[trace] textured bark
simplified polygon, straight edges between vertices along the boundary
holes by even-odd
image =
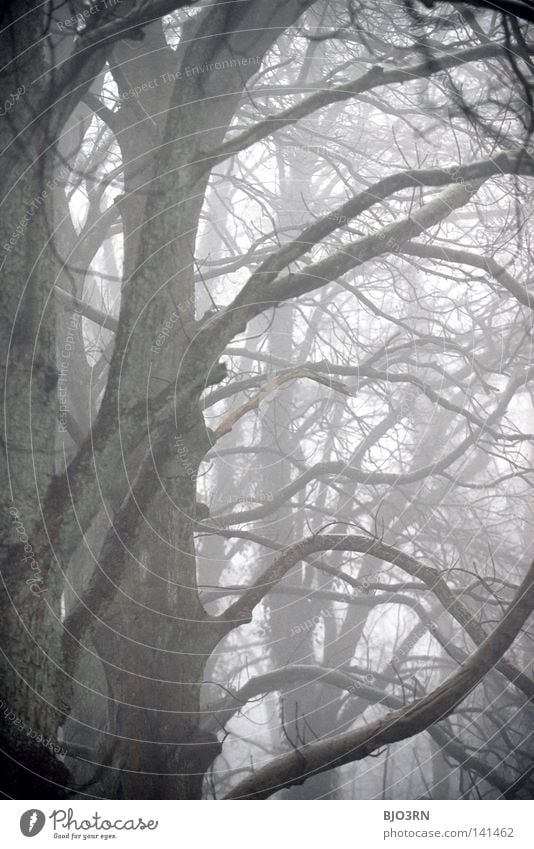
[[[57,726],[66,707],[66,684],[60,673],[60,630],[57,618],[62,581],[42,527],[41,503],[54,473],[56,420],[55,314],[50,304],[50,283],[57,271],[52,253],[46,250],[53,215],[51,203],[55,177],[52,159],[41,157],[46,132],[25,129],[34,116],[35,98],[30,81],[42,65],[41,53],[33,45],[40,30],[40,15],[29,11],[26,27],[19,32],[14,45],[5,29],[2,37],[1,51],[6,58],[27,48],[17,74],[4,73],[0,87],[2,104],[19,85],[26,89],[8,117],[3,119],[0,134],[2,154],[0,237],[3,282],[0,288],[0,356],[5,405],[1,489],[0,676],[2,680],[1,696],[5,713],[1,728],[2,774],[19,796],[59,797],[68,774],[49,747],[37,742],[38,736],[55,744]],[[34,4],[23,3],[30,11]]]
[[[0,34],[0,47],[21,57],[16,73],[0,82],[0,103],[21,80],[42,80],[22,97],[0,131],[4,153],[0,241],[6,285],[0,287],[0,333],[7,418],[4,439],[0,607],[0,671],[3,677],[0,747],[11,794],[54,798],[75,784],[53,752],[56,733],[70,711],[69,732],[85,720],[103,741],[95,795],[134,798],[201,798],[203,777],[220,750],[213,726],[200,726],[204,669],[219,640],[250,619],[268,590],[299,562],[319,551],[351,551],[386,560],[421,580],[480,648],[460,672],[429,697],[395,714],[393,732],[387,723],[374,726],[384,744],[414,734],[452,709],[492,663],[530,700],[534,700],[533,682],[503,656],[526,609],[520,600],[491,637],[451,589],[444,575],[376,539],[315,536],[289,548],[222,616],[208,616],[199,597],[194,532],[198,516],[196,496],[198,470],[214,440],[260,404],[265,392],[290,380],[286,372],[240,407],[212,435],[201,413],[201,394],[226,376],[219,359],[228,342],[266,309],[335,281],[366,263],[400,251],[407,240],[422,236],[472,200],[484,181],[502,174],[533,175],[532,158],[511,150],[457,169],[416,169],[390,175],[343,204],[336,215],[322,217],[257,267],[229,309],[203,321],[196,321],[195,258],[200,217],[212,170],[223,159],[326,105],[396,82],[427,78],[438,70],[501,55],[502,46],[486,45],[409,68],[373,69],[350,85],[332,87],[224,142],[250,78],[273,43],[313,2],[216,2],[204,7],[184,25],[178,50],[168,48],[158,16],[191,3],[156,0],[146,5],[124,0],[116,15],[96,14],[55,74],[49,74],[35,44],[42,44],[41,12],[22,0],[27,25],[15,46]],[[83,239],[77,240],[58,181],[55,150],[69,158],[93,110],[109,126],[121,150],[125,191],[104,211],[92,203]],[[410,383],[431,400],[472,426],[470,434],[438,463],[428,463],[400,476],[390,472],[367,475],[360,464],[342,473],[359,486],[411,484],[446,471],[481,434],[499,440],[494,428],[524,377],[511,379],[487,422],[454,404],[415,376],[356,369],[358,379]],[[305,786],[302,795],[325,791],[325,771],[371,753],[374,745],[360,730],[353,736],[323,740],[299,753],[277,762],[235,792],[261,798],[313,775],[321,787]],[[402,191],[435,186],[445,189],[407,217],[343,246],[292,275],[287,269],[346,224]],[[85,270],[120,215],[124,237],[124,282],[118,319],[84,302]],[[276,503],[224,517],[220,526],[274,517],[288,540],[298,538],[295,522],[284,518],[286,502],[316,477],[339,472],[341,463],[321,463],[292,481],[286,468],[263,485],[277,494]],[[115,336],[96,370],[88,369],[80,320],[72,324],[76,308]],[[320,738],[347,717],[328,710],[323,681],[308,675],[304,713],[315,713]],[[56,418],[61,391],[59,368],[70,335],[73,345],[66,385],[73,409],[68,418],[69,439],[59,438]],[[525,306],[532,307],[530,295],[492,260],[477,263]],[[118,88],[122,105],[114,113],[97,99],[106,59]],[[96,375],[105,394],[90,406],[84,387]],[[299,598],[303,619],[322,614],[317,597],[314,610]],[[54,248],[48,243],[53,222],[65,218]],[[336,388],[315,370],[292,372]],[[431,250],[411,243],[411,255],[436,259]],[[279,633],[292,627],[284,614],[272,617]],[[313,588],[318,574],[306,565],[306,586]],[[173,329],[162,345],[157,340],[170,318]],[[469,256],[450,253],[442,258],[469,263]],[[289,413],[280,424],[287,437],[291,425]],[[354,646],[345,646],[344,660],[350,664]],[[72,271],[58,260],[56,252],[77,267]],[[284,702],[300,708],[292,693]],[[57,281],[66,294],[53,296]],[[281,675],[281,691],[291,683]],[[307,652],[314,654],[310,631]]]
[[[137,48],[116,47],[113,71],[123,99],[120,110],[111,119],[125,161],[125,192],[117,201],[123,222],[125,245],[125,285],[107,386],[91,444],[86,443],[66,474],[82,526],[91,524],[102,491],[115,501],[115,519],[108,532],[89,591],[86,612],[74,610],[67,622],[78,640],[96,626],[95,635],[115,708],[111,732],[120,738],[113,751],[111,767],[123,771],[119,788],[112,779],[102,788],[105,794],[141,798],[200,798],[203,774],[220,749],[216,739],[199,736],[198,720],[204,664],[221,636],[221,623],[209,620],[198,598],[193,532],[196,507],[196,476],[199,463],[211,446],[197,401],[207,383],[222,379],[223,369],[213,376],[213,363],[202,349],[189,351],[190,335],[195,332],[194,257],[197,227],[210,172],[197,166],[202,150],[221,142],[239,103],[247,79],[257,68],[257,62],[242,63],[261,56],[280,32],[298,17],[307,4],[296,2],[272,9],[221,7],[202,14],[185,27],[184,46],[175,53],[165,46],[159,23],[147,29],[147,41]],[[162,385],[172,385],[180,381],[180,399],[167,414],[171,423],[145,437],[130,412],[136,407],[151,419]],[[165,77],[187,67],[212,65],[236,58],[241,61],[220,72],[187,75],[184,69],[179,85],[165,84]],[[57,529],[66,557],[74,543],[68,521]],[[157,344],[159,330],[172,315],[174,331],[162,347]],[[139,482],[141,503],[133,501],[130,487],[141,464],[144,473]],[[133,97],[130,92],[155,79],[161,83]],[[70,642],[71,660],[80,652]],[[118,462],[119,422],[121,458]]]

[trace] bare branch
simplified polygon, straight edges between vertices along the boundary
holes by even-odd
[[[226,798],[231,799],[267,798],[284,787],[303,782],[311,776],[367,757],[383,746],[411,737],[433,726],[450,715],[465,698],[480,682],[510,647],[534,609],[534,567],[533,563],[508,609],[498,625],[460,669],[427,696],[417,700],[407,707],[397,710],[366,726],[324,741],[314,742],[275,759],[250,777],[240,782]]]

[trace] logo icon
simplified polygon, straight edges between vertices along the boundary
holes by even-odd
[[[37,809],[31,809],[22,814],[20,821],[20,828],[23,835],[27,837],[33,837],[40,833],[45,824],[46,818],[44,813]]]

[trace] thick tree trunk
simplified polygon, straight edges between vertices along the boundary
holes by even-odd
[[[106,665],[113,700],[115,745],[112,766],[121,771],[121,785],[117,793],[127,798],[200,798],[204,773],[220,749],[216,738],[199,734],[200,693],[204,667],[218,640],[217,630],[204,611],[197,594],[193,526],[195,511],[196,469],[206,436],[193,428],[173,445],[174,458],[163,463],[157,471],[166,488],[157,490],[140,520],[143,533],[130,535],[130,553],[120,590],[99,628],[100,657]]]
[[[54,478],[57,404],[57,322],[49,295],[56,279],[55,254],[47,245],[54,218],[48,203],[56,187],[43,188],[51,178],[50,165],[42,168],[40,156],[54,140],[46,130],[46,118],[32,132],[21,157],[20,139],[4,160],[15,191],[4,203],[2,244],[10,243],[2,269],[19,284],[2,289],[4,355],[10,353],[6,385],[9,465],[6,477],[17,500],[3,505],[18,510],[19,536],[33,546],[38,577],[31,600],[18,559],[22,548],[11,515],[3,511],[8,536],[1,563],[6,592],[3,599],[2,644],[11,647],[5,663],[5,698],[8,706],[19,712],[23,723],[53,739],[71,697],[61,672],[65,647],[68,672],[75,673],[76,657],[95,628],[99,605],[103,608],[96,635],[116,711],[113,732],[121,737],[113,761],[123,769],[123,795],[198,798],[204,772],[219,749],[215,740],[198,740],[199,693],[205,660],[218,641],[218,626],[209,622],[198,598],[193,537],[196,472],[210,444],[198,410],[198,398],[215,363],[192,360],[181,379],[188,385],[187,400],[176,412],[173,445],[160,446],[170,436],[157,434],[158,462],[150,474],[171,478],[177,463],[185,467],[166,488],[148,482],[149,494],[136,515],[131,505],[130,482],[153,447],[154,434],[144,438],[130,412],[145,403],[148,418],[153,417],[153,400],[165,383],[172,386],[194,329],[194,258],[197,227],[210,172],[201,161],[203,151],[216,149],[231,122],[248,78],[256,71],[260,58],[282,31],[300,16],[311,0],[294,0],[275,9],[222,3],[200,13],[185,26],[183,43],[175,54],[166,47],[158,26],[147,29],[147,39],[156,39],[154,75],[162,94],[147,107],[142,97],[125,98],[113,128],[121,145],[125,169],[125,196],[116,199],[122,215],[125,243],[125,289],[108,381],[96,425],[63,478]],[[114,513],[94,575],[116,568],[112,556],[118,555],[121,567],[117,582],[78,628],[72,611],[67,611],[68,630],[61,643],[62,568],[68,568],[79,545],[100,512],[102,496]],[[121,94],[127,95],[139,73],[147,84],[153,69],[143,42],[139,65],[120,56],[115,72]],[[178,332],[166,347],[158,345],[159,331],[173,313]],[[170,59],[186,72],[180,86],[167,77]],[[40,42],[41,13],[35,13],[35,32],[28,26],[28,44]],[[40,771],[51,777],[65,772],[54,761]],[[21,233],[13,236],[10,223],[21,221]],[[55,568],[48,546],[49,534],[58,562]],[[13,127],[8,126],[6,144],[14,139]],[[43,504],[48,527],[40,522]],[[32,212],[26,223],[22,219],[31,204]],[[18,670],[28,685],[20,687]],[[33,118],[30,108],[22,122]]]
[[[123,221],[125,248],[125,285],[116,348],[122,355],[113,359],[101,413],[114,418],[137,402],[145,403],[150,416],[152,401],[164,386],[191,381],[187,404],[174,409],[174,424],[166,445],[154,435],[123,456],[116,477],[126,498],[142,457],[151,450],[151,441],[159,441],[158,480],[141,510],[122,530],[120,545],[129,552],[114,597],[98,629],[97,640],[106,669],[115,711],[113,733],[117,740],[111,765],[121,771],[121,786],[110,791],[131,798],[200,798],[204,773],[220,749],[217,739],[199,734],[200,693],[204,667],[220,636],[219,626],[208,618],[198,598],[193,532],[198,465],[211,445],[197,403],[215,363],[197,360],[181,368],[195,330],[194,256],[198,224],[210,173],[202,163],[202,151],[216,149],[231,122],[247,79],[257,70],[259,58],[276,36],[276,20],[269,14],[269,29],[247,12],[230,21],[233,11],[222,6],[186,25],[182,45],[175,54],[165,44],[159,24],[152,26],[142,44],[116,47],[117,65],[113,70],[122,100],[115,127],[125,165],[125,192],[118,202]],[[306,4],[295,2],[275,14],[283,29],[297,17]],[[178,85],[173,85],[177,71],[182,76]],[[188,75],[190,67],[206,68]],[[106,570],[105,556],[97,567]],[[167,324],[173,329],[162,336]]]
[[[6,74],[2,77],[0,102],[6,103],[11,92],[21,92],[8,118],[3,118],[0,139],[2,154],[2,213],[0,217],[1,274],[4,282],[0,288],[0,356],[5,406],[1,491],[0,678],[2,682],[0,724],[1,773],[9,781],[9,795],[59,797],[68,774],[55,755],[57,725],[67,707],[68,688],[61,674],[61,652],[58,616],[62,579],[49,546],[41,512],[42,500],[54,473],[54,448],[56,428],[55,314],[48,300],[56,271],[53,253],[46,249],[53,220],[51,198],[59,177],[53,172],[52,161],[39,158],[46,133],[25,130],[34,116],[30,82],[40,66],[40,56],[35,48],[26,53],[27,66],[18,67],[18,76]],[[12,45],[9,34],[2,36],[4,57],[38,42],[39,15],[28,14],[21,42]]]

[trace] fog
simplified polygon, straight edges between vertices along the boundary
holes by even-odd
[[[3,794],[9,798],[186,799],[532,799],[534,541],[532,338],[532,14],[525,4],[459,3],[318,0],[64,4],[53,0],[43,8],[24,2],[3,12],[1,253],[4,426],[0,732]]]

